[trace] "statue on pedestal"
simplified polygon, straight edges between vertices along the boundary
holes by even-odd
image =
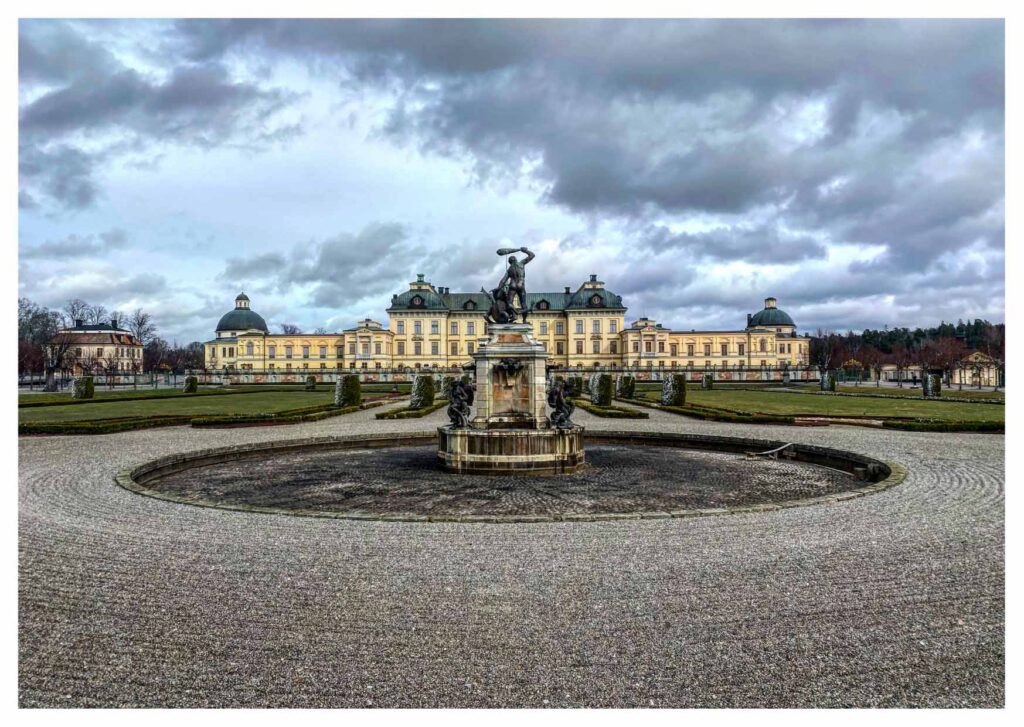
[[[563,381],[556,381],[548,391],[548,404],[553,410],[549,418],[553,426],[560,429],[567,429],[574,427],[571,416],[575,408],[569,398],[572,393],[570,384],[568,392],[566,388],[567,384]]]
[[[474,399],[474,390],[472,384],[457,379],[452,382],[450,390],[450,404],[447,411],[453,428],[469,428],[471,409]]]
[[[525,281],[525,266],[534,259],[535,255],[525,247],[519,248],[501,248],[496,253],[500,255],[507,255],[514,252],[523,252],[528,256],[520,263],[514,255],[509,257],[506,271],[496,288],[489,292],[481,290],[491,298],[491,305],[486,317],[491,323],[512,323],[521,315],[525,324],[527,316],[527,311]]]

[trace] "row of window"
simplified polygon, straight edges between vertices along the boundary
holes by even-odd
[[[112,356],[116,358],[140,358],[138,349],[125,347],[114,347]],[[74,350],[75,356],[81,358],[83,355],[83,348],[77,346]],[[96,357],[103,357],[105,349],[104,347],[96,347]]]
[[[413,335],[423,335],[423,321],[413,320]],[[430,335],[438,335],[440,331],[440,322],[436,320],[430,320]],[[592,321],[591,332],[597,334],[602,333],[602,320],[597,319]],[[565,335],[565,321],[555,321],[555,335]],[[474,321],[469,321],[465,323],[467,336],[476,335],[476,325]],[[459,321],[450,321],[449,334],[455,336],[459,335]],[[396,322],[397,335],[406,335],[406,327],[404,319]],[[539,327],[539,335],[549,335],[549,322],[541,321]],[[576,333],[581,334],[585,333],[585,321],[580,319],[575,321]],[[618,333],[618,320],[609,320],[608,332],[613,334]]]
[[[777,348],[779,353],[793,353],[792,343],[778,343]],[[728,343],[720,343],[720,356],[731,356]],[[766,339],[760,339],[758,346],[758,352],[762,353],[769,352]],[[746,355],[746,348],[745,343],[737,343],[736,355],[742,356]],[[644,341],[644,353],[654,353],[653,341]],[[709,358],[712,354],[712,344],[704,343],[703,348],[703,355]],[[686,356],[695,356],[695,344],[686,344]],[[672,356],[678,355],[678,344],[672,343],[669,347],[669,351]],[[665,353],[665,342],[657,341],[657,353]],[[632,350],[635,354],[640,352],[640,341],[634,341],[632,345]],[[798,348],[802,353],[802,343]]]

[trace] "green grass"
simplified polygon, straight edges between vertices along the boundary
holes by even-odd
[[[333,388],[324,386],[322,390],[307,392],[301,390],[285,391],[261,391],[244,395],[227,393],[218,395],[186,396],[148,400],[97,401],[73,406],[55,406],[26,408],[19,411],[19,422],[50,422],[79,421],[118,418],[176,415],[208,416],[223,415],[262,414],[333,403]]]
[[[798,393],[789,394],[746,390],[732,390],[714,389],[709,391],[687,389],[687,404],[755,413],[813,416],[826,416],[909,417],[950,421],[1004,421],[1005,407],[985,404],[956,403],[895,396],[892,400],[863,397],[810,396]],[[638,391],[637,398],[657,402],[660,398],[660,391]]]
[[[873,395],[900,397],[923,398],[920,387],[913,390],[908,382],[904,388],[894,387],[877,387],[872,384],[864,383],[859,386],[844,384],[837,386],[837,392],[850,394]],[[941,398],[959,399],[988,399],[1000,401],[1005,401],[1005,395],[1003,391],[994,391],[990,389],[983,389],[971,388],[966,386],[961,390],[955,385],[948,387],[944,385],[941,392]],[[817,384],[794,387],[804,391],[814,392],[820,390]]]

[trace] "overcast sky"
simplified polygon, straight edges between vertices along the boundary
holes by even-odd
[[[497,247],[527,245],[538,254],[526,277],[529,291],[574,289],[592,272],[626,300],[628,321],[645,314],[676,328],[738,328],[772,294],[803,330],[926,325],[969,317],[1004,319],[1004,38],[1002,21],[184,21],[37,21],[20,23],[20,295],[56,308],[71,296],[125,311],[145,307],[168,340],[205,340],[241,289],[275,329],[281,322],[339,330],[366,316],[385,322],[387,303],[419,273],[454,291],[474,291],[501,275]]]

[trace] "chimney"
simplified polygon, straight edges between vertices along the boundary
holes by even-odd
[[[597,282],[597,275],[595,274],[591,274],[590,277],[590,282]]]
[[[752,316],[752,314],[748,313],[747,316],[747,327],[749,328],[751,324]]]
[[[79,319],[75,319],[75,327],[77,328],[81,328],[84,324],[84,319],[83,319],[77,318]]]
[[[112,317],[111,320],[111,326],[114,330],[118,328],[118,319]]]
[[[570,294],[571,292],[570,286],[565,286],[564,290],[565,294]]]

